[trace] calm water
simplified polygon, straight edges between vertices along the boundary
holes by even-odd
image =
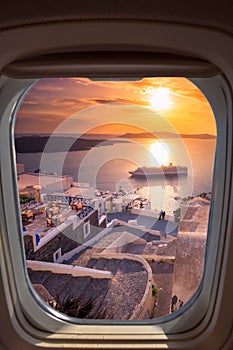
[[[50,173],[65,174],[73,176],[75,181],[89,183],[93,186],[101,190],[117,191],[121,188],[128,191],[133,191],[138,188],[140,193],[151,201],[152,209],[164,209],[170,214],[180,203],[173,197],[185,197],[189,195],[196,195],[202,192],[211,192],[214,158],[215,144],[215,140],[211,139],[198,139],[186,138],[183,143],[175,139],[164,139],[162,144],[148,139],[129,140],[111,145],[107,142],[95,147],[88,151],[83,151],[51,153],[42,154],[38,153],[17,154],[17,162],[25,164],[26,171],[34,171],[39,168]],[[161,178],[145,180],[131,177],[128,172],[140,166],[145,166],[166,164],[170,161],[188,167],[188,176],[168,179]]]

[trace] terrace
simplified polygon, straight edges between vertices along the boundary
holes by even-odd
[[[42,204],[40,203],[34,203],[25,204],[21,206],[21,214],[22,218],[23,230],[24,234],[30,234],[36,236],[36,245],[38,245],[39,241],[46,235],[52,232],[57,228],[67,221],[69,225],[71,221],[76,223],[80,222],[90,215],[94,210],[93,206],[87,205],[86,201],[83,199],[76,202],[72,202],[72,206],[67,203],[55,201],[46,202]]]

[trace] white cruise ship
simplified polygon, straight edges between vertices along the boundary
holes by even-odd
[[[187,176],[188,170],[189,169],[185,166],[174,165],[170,162],[168,166],[163,165],[159,167],[145,167],[147,166],[139,167],[133,171],[129,171],[130,174],[135,177],[143,177],[168,176],[183,175]]]

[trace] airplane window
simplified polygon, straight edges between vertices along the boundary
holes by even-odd
[[[213,112],[206,98],[196,86],[186,78],[148,78],[132,81],[96,81],[85,78],[40,79],[27,93],[17,113],[15,129],[15,143],[17,166],[17,176],[25,256],[29,278],[35,291],[41,299],[51,307],[71,317],[86,319],[129,320],[155,319],[179,311],[197,291],[203,276],[209,215],[212,192],[212,181],[216,140],[216,126]]]

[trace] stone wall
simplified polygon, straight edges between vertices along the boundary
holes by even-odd
[[[26,258],[28,260],[34,260],[52,262],[54,261],[53,256],[54,253],[60,248],[61,248],[61,253],[62,255],[80,245],[76,242],[69,238],[65,235],[62,233],[60,233],[45,245],[36,251],[34,251],[33,236],[29,235],[25,235],[24,237],[24,241]]]
[[[102,228],[106,228],[107,224],[107,220],[105,217],[105,219],[101,221],[100,226]]]
[[[167,315],[170,313],[171,302],[173,289],[174,265],[175,257],[157,256],[154,256],[146,259],[151,267],[153,279],[155,282],[156,287],[158,291],[158,295],[156,305],[154,309],[154,318],[155,318]]]
[[[201,281],[203,275],[206,249],[206,240],[207,236],[210,201],[206,198],[196,197],[181,206],[181,221],[179,227],[179,232],[177,238],[177,246],[175,263],[174,268],[174,276],[173,295],[171,305],[171,311],[174,311],[190,299],[196,291]]]
[[[47,240],[46,244],[38,244],[38,247],[35,246],[34,241],[34,236],[29,234],[24,236],[24,240],[26,259],[29,260],[34,260],[52,262],[54,261],[53,254],[61,248],[61,256],[74,249],[78,247],[84,243],[92,238],[102,230],[98,225],[98,212],[94,211],[91,215],[77,225],[74,230],[72,223],[68,226],[61,232],[56,227],[57,235],[51,234],[51,239]],[[84,224],[90,220],[90,234],[84,238]]]
[[[175,296],[178,298],[177,305],[173,306],[176,308],[179,307],[179,301],[184,303],[188,301],[194,294],[198,287],[201,281],[203,274],[205,256],[206,240],[206,233],[194,232],[179,232],[177,240],[177,249],[174,270],[173,296]]]
[[[52,263],[36,261],[27,261],[27,268],[32,270],[33,271],[47,271],[60,275],[64,275],[68,274],[74,277],[90,277],[100,279],[109,279],[113,276],[112,275],[110,271],[105,271],[89,268],[77,266],[62,264],[56,263]]]
[[[179,232],[183,231],[184,232],[207,232],[208,226],[208,222],[210,205],[210,201],[206,199],[199,197],[197,197],[186,203],[182,203],[181,208],[181,221],[179,227]]]

